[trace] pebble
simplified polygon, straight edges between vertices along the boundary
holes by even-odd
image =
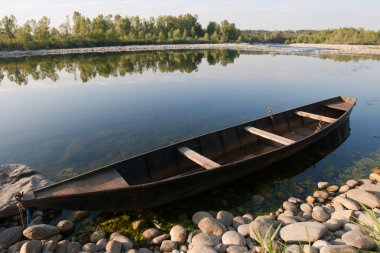
[[[352,189],[347,192],[347,197],[352,199],[356,201],[369,207],[374,208],[380,207],[380,199],[375,195],[366,191],[359,189]]]
[[[292,244],[293,245],[288,245],[285,250],[285,253],[304,253],[303,250],[300,245]]]
[[[358,182],[357,181],[352,179],[353,180],[349,180],[346,182],[346,186],[347,185],[351,188],[353,188],[358,185]]]
[[[324,189],[328,187],[329,185],[329,183],[327,182],[319,182],[318,181],[317,186],[319,189]]]
[[[311,245],[315,248],[320,249],[325,246],[330,245],[331,244],[327,241],[323,240],[318,240],[316,241]]]
[[[28,241],[21,241],[19,242],[18,242],[12,245],[8,248],[6,252],[9,253],[19,253],[21,248],[23,244],[27,242]],[[66,252],[67,251],[63,252],[66,253]],[[1,249],[3,248],[0,248],[0,250]],[[1,250],[0,251],[1,253]]]
[[[287,243],[291,243],[314,242],[318,240],[325,235],[327,231],[327,227],[323,224],[316,222],[298,222],[300,223],[296,223],[288,225],[284,227],[280,230],[280,235],[283,240]]]
[[[286,214],[280,214],[277,219],[279,221],[284,225],[292,224],[297,222],[297,221],[294,217],[296,216],[290,216]]]
[[[344,193],[348,191],[349,189],[350,191],[350,187],[346,185],[344,185],[339,188],[339,193]]]
[[[293,197],[291,197],[287,200],[290,202],[295,204],[299,204],[303,202],[301,199]]]
[[[307,245],[307,244],[303,246],[302,253],[318,253],[318,249],[310,245]]]
[[[244,225],[240,225],[237,229],[237,232],[241,234],[243,237],[244,235],[244,237],[249,235],[249,224],[242,224]]]
[[[99,251],[102,251],[106,249],[106,244],[107,246],[108,240],[105,238],[101,238],[103,239],[99,239],[96,243],[97,246]]]
[[[186,230],[182,226],[178,225],[171,227],[170,234],[171,240],[175,242],[179,245],[181,245],[185,242],[186,236]]]
[[[50,237],[59,233],[59,231],[57,227],[51,225],[43,224],[39,224],[41,225],[37,225],[31,226],[27,228],[23,231],[24,236],[28,238],[28,239],[37,240],[41,240]]]
[[[237,246],[233,245],[235,246],[231,246],[226,249],[226,252],[229,253],[249,253],[249,250],[248,252],[247,248],[241,246]]]
[[[170,235],[168,234],[163,234],[161,235],[156,237],[152,239],[152,243],[158,245],[159,245],[165,240],[166,240],[170,239]]]
[[[235,229],[236,229],[241,225],[245,224],[246,223],[243,217],[239,216],[237,216],[233,218],[232,224]]]
[[[194,245],[206,245],[214,247],[220,243],[221,241],[221,237],[208,233],[201,233],[194,236],[191,243]]]
[[[67,240],[63,240],[57,243],[57,247],[55,253],[64,253],[68,252],[67,250],[68,244],[69,246],[69,241]]]
[[[195,213],[194,213],[192,217],[192,222],[193,220],[194,225],[198,225],[199,221],[206,217],[213,218],[211,214],[207,212],[203,211],[199,211]]]
[[[163,241],[160,247],[160,251],[163,252],[170,252],[176,249],[177,249],[177,245],[176,242],[174,242],[170,240],[167,240]]]
[[[248,224],[253,221],[253,216],[251,214],[247,213],[248,214],[244,214],[243,217],[244,220],[246,224]]]
[[[326,212],[325,212],[323,208],[319,206],[315,206],[313,209],[312,214],[312,218],[317,221],[322,222],[324,222],[330,219],[330,215]]]
[[[42,248],[42,246],[41,241],[37,240],[31,240],[29,241],[28,241],[24,244],[22,246],[20,250],[20,253],[40,253]]]
[[[353,211],[351,210],[339,210],[332,213],[331,218],[332,218],[336,219],[340,221],[344,224],[350,222],[348,221],[352,221],[353,217]]]
[[[80,243],[78,242],[72,242],[68,244],[67,249],[67,253],[77,253],[81,251],[82,247]]]
[[[72,215],[71,219],[70,220],[74,222],[74,223],[83,220],[88,217],[89,213],[88,211],[75,211]]]
[[[3,248],[7,248],[11,245],[19,241],[23,238],[23,228],[20,226],[15,226],[6,229],[0,232],[0,249]]]
[[[348,223],[344,224],[344,228],[343,226],[344,231],[359,230],[361,229],[358,225],[350,223]]]
[[[339,187],[335,185],[333,185],[326,188],[326,189],[329,193],[336,192],[339,190]]]
[[[323,190],[319,191],[315,191],[313,194],[313,197],[316,198],[320,198],[324,200],[326,200],[327,199],[329,195],[328,192],[327,192]]]
[[[305,213],[311,213],[312,211],[312,206],[306,203],[304,203],[300,205],[300,209]]]
[[[154,253],[149,249],[145,248],[141,248],[136,252],[139,253]],[[128,253],[133,253],[129,251],[128,251]]]
[[[119,241],[112,240],[110,241],[106,244],[105,250],[106,248],[106,252],[119,253],[121,252],[122,245],[121,244]]]
[[[90,237],[90,242],[95,243],[99,241],[101,239],[105,238],[105,232],[101,231],[96,231],[92,233]]]
[[[96,244],[92,243],[88,243],[84,245],[83,244],[82,251],[87,252],[97,252],[98,250],[98,248]]]
[[[284,201],[286,202],[283,202],[283,208],[288,211],[295,212],[293,213],[297,212],[297,206],[295,204],[288,201]]]
[[[203,233],[211,233],[218,236],[222,236],[225,231],[226,233],[226,227],[222,224],[213,218],[205,217],[198,223],[198,226]]]
[[[74,223],[70,220],[63,220],[58,222],[57,227],[59,231],[59,232],[63,233],[67,233],[73,230],[74,226]]]
[[[334,232],[334,236],[341,238],[344,233],[345,235],[346,231],[341,230],[338,230]]]
[[[309,205],[313,206],[315,202],[315,198],[312,196],[307,196],[306,201]]]
[[[224,233],[222,237],[222,243],[227,246],[237,245],[238,246],[244,246],[246,245],[246,241],[244,237],[240,234],[237,232],[233,231],[229,231],[225,233]]]
[[[133,230],[139,230],[145,227],[147,226],[145,225],[147,225],[145,220],[137,220],[132,222],[132,226]]]
[[[57,242],[53,241],[50,241],[46,242],[43,246],[42,253],[54,253],[57,248],[58,244]]]
[[[148,240],[150,240],[156,237],[160,234],[159,230],[156,228],[148,228],[150,229],[146,229],[142,234],[143,238],[144,238]]]
[[[351,198],[347,198],[343,196],[336,196],[333,200],[333,202],[337,202],[341,204],[346,208],[350,210],[360,210],[360,207],[358,203],[352,199]]]
[[[258,240],[256,234],[259,234],[263,236],[268,235],[268,237],[271,237],[280,224],[278,224],[280,223],[273,218],[275,217],[269,216],[258,216],[256,219],[249,224],[249,229],[250,237],[255,240],[257,241]]]
[[[222,210],[217,213],[216,218],[219,222],[225,226],[231,226],[233,221],[234,217],[230,212],[224,211]]]
[[[132,248],[133,248],[133,242],[128,238],[122,235],[117,235],[112,238],[113,241],[117,241],[121,243],[121,246],[123,251],[127,251]]]
[[[328,245],[324,247],[323,246],[320,250],[320,253],[358,253],[358,251],[354,248],[350,246],[344,245]]]
[[[342,235],[342,239],[345,243],[346,244],[362,250],[372,250],[376,245],[373,239],[359,230],[351,230],[353,231],[349,231]]]
[[[342,229],[343,223],[341,221],[334,218],[330,218],[332,219],[327,220],[325,223],[326,226],[329,231],[334,231],[332,232],[339,230],[341,227]]]
[[[207,245],[195,245],[195,246],[189,249],[188,252],[189,253],[218,253],[214,248]]]

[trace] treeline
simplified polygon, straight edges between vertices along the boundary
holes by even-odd
[[[142,44],[190,43],[205,43],[236,42],[243,41],[240,30],[236,28],[234,24],[224,20],[220,24],[212,21],[204,29],[200,24],[196,15],[187,14],[176,16],[159,16],[156,18],[143,19],[138,16],[127,16],[123,17],[119,15],[100,15],[91,19],[83,15],[78,12],[74,12],[71,19],[68,16],[65,22],[57,27],[51,27],[51,23],[49,18],[44,16],[38,21],[32,19],[27,21],[22,25],[18,25],[16,18],[12,15],[3,17],[0,22],[0,50],[24,50],[58,48],[68,48],[117,45]]]
[[[253,30],[242,31],[242,35],[244,36],[246,42],[257,43],[280,43],[284,44],[295,43],[311,43],[342,44],[351,44],[376,45],[380,44],[380,31],[376,31],[366,30],[362,28],[341,28],[337,29],[332,29],[316,31],[311,30],[287,31],[267,31],[263,30],[251,31]]]

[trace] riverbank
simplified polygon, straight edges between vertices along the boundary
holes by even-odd
[[[22,253],[31,252],[70,252],[74,253],[81,252],[148,253],[170,252],[177,253],[213,253],[306,252],[312,253],[355,252],[362,250],[379,252],[380,233],[377,229],[380,225],[377,219],[380,215],[380,170],[375,168],[368,178],[353,180],[349,180],[343,185],[331,185],[327,182],[320,182],[315,186],[315,191],[303,200],[291,196],[283,203],[281,207],[266,215],[254,217],[248,213],[238,216],[226,211],[197,211],[191,218],[193,224],[187,227],[182,225],[173,225],[169,228],[163,228],[159,220],[144,220],[140,219],[130,220],[127,215],[122,218],[113,219],[82,229],[82,234],[78,235],[75,231],[80,229],[82,221],[88,219],[89,212],[75,211],[67,219],[51,221],[49,225],[44,223],[55,213],[50,210],[43,211],[39,210],[33,212],[31,226],[25,229],[20,226],[20,216],[17,215],[0,221],[0,252],[18,252]],[[131,227],[122,229],[122,225]]]
[[[317,44],[295,44],[287,45],[265,44],[247,44],[243,43],[239,44],[233,43],[226,43],[224,44],[187,44],[153,45],[141,45],[121,46],[99,47],[83,48],[61,49],[36,50],[22,51],[0,51],[0,58],[15,58],[35,56],[60,55],[77,54],[99,53],[122,52],[141,52],[152,51],[175,50],[197,50],[214,49],[256,51],[275,53],[299,53],[322,54],[343,54],[366,55],[380,55],[380,46],[358,45],[339,45]]]

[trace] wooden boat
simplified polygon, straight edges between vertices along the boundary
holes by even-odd
[[[290,156],[304,149],[340,127],[344,131],[349,131],[349,117],[353,107],[356,103],[356,99],[347,97],[336,97],[286,111],[255,120],[207,134],[158,149],[112,164],[46,187],[25,193],[23,197],[24,206],[34,206],[67,209],[86,210],[115,210],[138,209],[156,206],[183,198],[191,196],[245,176]]]

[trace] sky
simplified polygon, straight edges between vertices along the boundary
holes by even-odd
[[[380,0],[254,0],[137,0],[88,0],[84,1],[74,0],[55,1],[51,0],[0,0],[0,17],[13,14],[17,19],[20,25],[30,18],[38,19],[43,16],[51,17],[52,26],[57,26],[65,21],[67,15],[71,16],[74,11],[78,11],[87,17],[94,17],[99,14],[117,14],[129,16],[138,15],[144,18],[161,15],[197,14],[202,25],[206,26],[209,21],[215,21],[219,22],[225,19],[237,25],[241,29],[290,30],[307,29],[321,29],[345,27],[360,27],[373,30],[380,30]]]

